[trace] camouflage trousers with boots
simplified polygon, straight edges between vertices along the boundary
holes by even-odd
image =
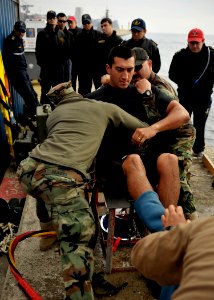
[[[195,204],[195,202],[189,180],[190,168],[192,164],[192,156],[193,150],[192,150],[195,140],[196,133],[195,129],[192,124],[189,123],[182,126],[177,130],[177,134],[175,143],[171,145],[171,152],[176,155],[177,155],[179,163],[179,168],[180,182],[181,186],[179,199],[178,204],[182,206],[185,214],[187,217],[193,214],[197,214]]]
[[[84,181],[80,174],[72,169],[36,160],[29,157],[21,162],[18,168],[17,173],[27,192],[35,198],[39,198],[43,200],[53,225],[57,232],[57,237],[59,241],[60,245],[61,260],[63,272],[63,277],[65,288],[65,300],[90,300],[94,299],[91,283],[94,267],[94,262],[92,242],[95,232],[95,221],[88,202],[84,196]]]

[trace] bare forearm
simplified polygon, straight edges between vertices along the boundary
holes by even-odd
[[[174,100],[169,104],[167,111],[167,116],[163,119],[155,123],[151,126],[156,132],[158,132],[175,129],[188,122],[190,118],[189,114],[185,108],[178,103],[176,102],[178,101]]]
[[[142,144],[144,141],[149,139],[153,137],[158,133],[163,131],[172,130],[178,128],[182,125],[188,122],[190,118],[189,114],[185,108],[175,100],[174,100],[172,101],[171,101],[167,108],[167,116],[161,120],[155,123],[147,128],[137,128],[132,137],[133,142],[137,144]]]

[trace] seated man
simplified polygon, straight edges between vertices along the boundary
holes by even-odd
[[[96,178],[97,182],[104,188],[106,195],[107,193],[110,197],[119,198],[124,198],[131,199],[130,195],[127,190],[126,183],[126,179],[124,176],[122,168],[122,161],[125,156],[126,158],[127,153],[140,153],[143,160],[143,163],[146,169],[146,175],[150,183],[158,194],[159,197],[164,207],[168,207],[169,204],[177,205],[177,201],[179,196],[180,186],[179,176],[178,159],[175,155],[168,153],[160,153],[153,151],[154,152],[147,151],[141,143],[141,133],[136,130],[135,138],[139,143],[134,142],[131,144],[129,139],[127,139],[127,134],[122,130],[114,130],[113,132],[110,126],[106,132],[102,141],[102,143],[97,155],[95,168]]]
[[[164,188],[160,188],[163,181],[155,182],[154,187],[158,182],[159,195],[162,202],[167,208],[169,204],[177,204],[179,192],[172,191],[172,178],[170,175],[166,180],[166,176],[170,174],[166,172],[165,166],[170,166],[170,161],[177,160],[177,157],[173,154],[169,153],[168,148],[169,143],[175,142],[176,138],[176,129],[187,122],[190,118],[187,112],[177,101],[174,95],[169,95],[157,87],[151,85],[149,81],[145,79],[138,81],[135,86],[130,84],[134,73],[135,61],[135,55],[134,51],[123,46],[117,46],[112,49],[108,58],[107,71],[110,76],[109,84],[102,86],[97,90],[86,97],[116,104],[131,114],[142,120],[147,121],[150,126],[145,130],[137,134],[143,147],[146,143],[145,142],[151,139],[148,144],[145,157],[143,161],[149,166],[146,169],[148,173],[151,168],[151,161],[155,162],[155,166],[159,173],[159,178],[164,178]],[[111,148],[116,144],[116,150],[121,153],[121,158],[124,154],[131,153],[123,144],[117,143],[121,135],[112,138],[115,142],[111,143]],[[109,152],[104,156],[108,158]],[[168,153],[167,155],[163,156],[163,153]],[[159,172],[165,172],[163,175]],[[152,175],[155,173],[152,170]]]
[[[179,162],[179,166],[180,184],[181,185],[180,192],[179,200],[178,204],[182,206],[185,214],[187,218],[192,220],[198,217],[194,201],[193,194],[189,182],[188,177],[189,171],[192,161],[192,149],[195,139],[196,134],[195,129],[192,124],[190,119],[189,122],[177,128],[174,134],[175,136],[173,140],[168,133],[163,133],[161,137],[155,141],[153,148],[158,149],[162,143],[161,140],[164,136],[168,141],[164,145],[165,149],[161,151],[169,152],[175,154],[178,158]],[[145,50],[139,47],[133,48],[135,55],[136,59],[135,64],[135,70],[134,74],[132,78],[132,83],[138,88],[138,81],[141,82],[141,79],[147,79],[152,85],[157,87],[165,93],[174,97],[178,101],[177,95],[174,89],[170,83],[164,78],[156,74],[153,70],[153,66],[152,61]],[[149,112],[148,117],[150,118],[158,115],[158,112],[155,107],[156,103],[152,101],[148,107]],[[113,75],[108,74],[102,77],[102,84],[106,85],[110,85],[110,79]]]
[[[162,217],[163,226],[167,227],[171,225],[176,227],[170,231],[158,232],[145,237],[136,243],[132,250],[131,257],[132,263],[145,277],[156,281],[161,285],[179,285],[170,299],[177,300],[190,300],[213,299],[214,285],[214,250],[214,240],[211,238],[214,233],[214,217],[209,217],[203,218],[187,224],[184,218],[183,212],[181,207],[170,206]]]

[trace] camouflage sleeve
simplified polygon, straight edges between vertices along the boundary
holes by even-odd
[[[151,83],[158,87],[160,89],[166,91],[164,92],[170,96],[172,96],[178,101],[179,101],[177,93],[173,86],[164,78],[159,76],[158,77],[157,73],[154,79]]]

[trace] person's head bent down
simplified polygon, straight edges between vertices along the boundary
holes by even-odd
[[[136,47],[132,49],[135,53],[136,58],[135,67],[135,72],[133,77],[133,81],[135,82],[138,80],[143,78],[148,79],[150,78],[152,71],[152,61],[144,48]]]
[[[144,20],[140,18],[136,18],[138,19],[134,19],[131,24],[132,39],[135,41],[138,41],[144,38],[146,33],[146,24]]]
[[[197,28],[193,28],[195,29],[190,30],[188,34],[188,40],[187,38],[188,44],[188,48],[189,48],[191,52],[195,53],[199,53],[201,51],[204,44],[205,38],[204,39],[204,34],[202,30]]]
[[[112,48],[109,54],[107,63],[106,68],[107,73],[110,75],[110,85],[113,87],[117,88],[126,89],[129,85],[132,79],[133,73],[134,75],[135,59],[135,54],[133,50],[128,48],[124,46],[117,46],[113,48]]]
[[[73,92],[74,92],[71,81],[67,82],[61,83],[57,85],[50,89],[48,93],[46,95],[55,106],[62,100],[64,96]]]

